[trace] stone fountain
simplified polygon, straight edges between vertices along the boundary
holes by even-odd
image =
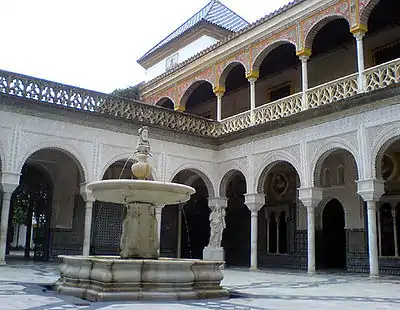
[[[54,285],[56,290],[61,294],[71,295],[92,301],[143,300],[223,298],[228,296],[228,291],[222,288],[220,284],[223,278],[221,268],[224,261],[209,261],[190,259],[179,259],[159,258],[159,252],[158,227],[155,212],[156,206],[181,203],[189,200],[191,195],[196,192],[193,188],[185,185],[152,181],[147,180],[151,174],[151,167],[148,161],[150,154],[150,144],[148,138],[148,127],[141,127],[139,131],[139,136],[136,153],[137,162],[132,165],[132,173],[138,179],[132,180],[107,180],[90,183],[87,187],[92,193],[95,199],[102,201],[123,204],[126,209],[120,245],[120,256],[59,256],[61,261],[60,277]]]

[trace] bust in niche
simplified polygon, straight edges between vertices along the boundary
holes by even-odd
[[[286,176],[280,173],[276,174],[275,174],[272,179],[272,189],[275,194],[279,196],[283,196],[287,191],[289,184],[287,179]]]

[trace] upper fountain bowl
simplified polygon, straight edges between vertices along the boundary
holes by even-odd
[[[138,202],[139,203],[146,203],[154,205],[168,205],[180,203],[188,201],[191,195],[195,193],[195,189],[189,186],[180,184],[143,180],[138,180],[120,179],[118,180],[106,180],[93,182],[88,184],[87,188],[92,191],[93,197],[99,201],[123,204]]]

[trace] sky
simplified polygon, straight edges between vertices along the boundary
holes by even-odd
[[[134,85],[144,80],[144,69],[135,61],[209,2],[209,0],[94,0],[21,0],[17,1],[1,0],[1,31],[2,43],[0,49],[0,69],[24,74],[107,93],[117,88],[123,88]],[[251,23],[286,4],[290,0],[221,0],[222,3]]]

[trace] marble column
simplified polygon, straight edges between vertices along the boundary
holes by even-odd
[[[351,31],[356,40],[357,59],[358,73],[358,89],[360,93],[365,92],[365,80],[363,75],[365,68],[364,57],[363,36],[364,38],[366,31],[367,33],[367,27],[365,26],[361,26],[361,25],[351,29]]]
[[[307,265],[308,274],[312,275],[315,274],[316,269],[315,266],[315,209],[318,205],[322,199],[322,189],[314,187],[305,187],[303,188],[299,188],[299,199],[307,209]]]
[[[265,203],[265,194],[245,194],[245,203],[251,213],[251,229],[250,244],[251,248],[250,253],[250,269],[255,271],[258,267],[257,257],[258,255],[258,213]]]
[[[225,92],[225,90],[224,86],[220,85],[217,85],[213,90],[215,95],[217,99],[216,115],[216,119],[217,121],[221,121],[222,117],[222,97]]]
[[[6,265],[5,257],[7,244],[7,235],[8,231],[9,217],[11,198],[14,191],[18,186],[19,180],[19,174],[3,173],[3,180],[12,179],[10,183],[2,183],[3,194],[2,203],[1,213],[0,232],[0,265]]]
[[[254,70],[247,74],[246,77],[248,79],[250,86],[250,106],[251,120],[251,124],[254,124],[255,122],[255,118],[254,111],[256,107],[256,89],[255,84],[259,76],[259,72]]]
[[[224,250],[221,246],[223,232],[226,227],[225,216],[226,215],[225,210],[227,206],[227,198],[221,197],[212,197],[208,199],[208,205],[211,210],[209,218],[210,224],[210,236],[209,243],[203,250],[203,259],[210,261],[224,261]]]
[[[376,214],[377,210],[376,206],[377,202],[384,192],[384,181],[376,179],[364,179],[357,181],[357,192],[363,199],[367,204],[368,233],[369,264],[370,270],[370,277],[374,278],[379,276],[379,261],[378,248],[377,225],[377,216]]]
[[[397,215],[396,204],[392,204],[391,207],[391,212],[393,220],[393,224],[394,240],[395,255],[396,257],[399,255],[398,252],[398,244],[397,227],[397,220],[396,222]]]
[[[84,233],[83,250],[83,256],[88,256],[90,255],[91,237],[92,215],[93,211],[93,200],[86,200],[85,213]]]
[[[308,108],[307,101],[307,93],[306,93],[308,89],[308,60],[311,55],[311,50],[309,49],[304,49],[302,50],[297,52],[297,56],[298,56],[301,62],[302,68],[302,110],[306,110]]]

